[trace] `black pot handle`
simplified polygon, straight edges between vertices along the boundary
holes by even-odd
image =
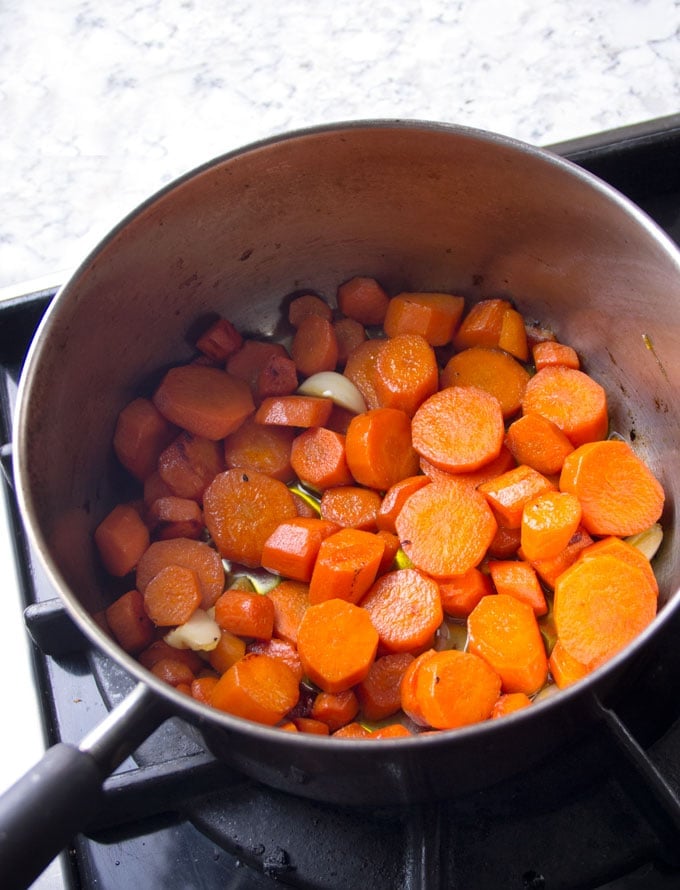
[[[170,715],[160,697],[143,684],[139,684],[78,746],[60,743],[48,749],[43,758],[0,797],[0,886],[5,890],[25,890],[78,832],[84,830],[99,810],[103,801],[103,784],[108,775],[156,728]]]

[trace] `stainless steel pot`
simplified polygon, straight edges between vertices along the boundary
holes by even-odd
[[[679,496],[680,388],[680,254],[644,214],[603,183],[549,153],[491,134],[447,125],[385,121],[325,126],[268,140],[210,162],[162,190],[121,223],[83,263],[52,304],[30,351],[20,390],[14,449],[18,499],[29,534],[70,615],[93,642],[140,681],[140,687],[100,732],[76,749],[62,749],[0,803],[0,863],[17,861],[17,848],[56,823],[62,828],[42,855],[53,855],[88,818],[68,805],[77,780],[94,809],[101,779],[168,713],[179,714],[200,728],[213,751],[239,770],[285,791],[344,804],[388,804],[447,797],[489,784],[538,762],[559,741],[586,728],[596,703],[653,659],[655,636],[678,617],[679,552],[674,513]],[[376,276],[391,293],[406,289],[452,291],[473,301],[490,296],[510,296],[522,312],[548,324],[587,358],[587,369],[609,390],[613,427],[631,441],[663,483],[667,494],[664,544],[657,563],[662,608],[653,625],[624,652],[579,685],[513,717],[452,732],[375,744],[287,734],[211,711],[161,683],[108,638],[91,616],[112,599],[111,584],[103,578],[92,548],[92,530],[124,489],[110,446],[117,413],[136,393],[151,390],[163,367],[191,356],[189,334],[209,314],[221,312],[244,331],[275,336],[281,333],[281,302],[288,293],[309,287],[332,301],[338,283],[356,274]],[[37,826],[49,798],[59,807]]]

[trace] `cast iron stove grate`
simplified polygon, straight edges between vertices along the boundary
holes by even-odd
[[[370,888],[374,890],[494,890],[501,887],[522,890],[633,890],[680,887],[680,802],[680,703],[675,692],[680,674],[680,656],[669,634],[659,641],[659,656],[616,712],[602,708],[598,730],[575,740],[529,773],[454,801],[405,808],[347,809],[292,797],[242,777],[214,759],[195,732],[178,717],[166,722],[105,783],[106,804],[100,822],[74,840],[69,872],[73,888],[225,888],[260,890],[280,885],[323,890]],[[92,649],[66,615],[26,541],[11,492],[10,448],[2,451],[28,627],[35,642],[35,671],[48,742],[79,742],[135,684],[115,663]],[[680,243],[680,119],[672,118],[563,144],[554,148],[611,183],[643,207]],[[0,402],[3,442],[8,442],[17,382],[27,346],[54,290],[19,297],[0,305]]]

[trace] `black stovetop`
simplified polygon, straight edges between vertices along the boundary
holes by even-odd
[[[178,717],[163,725],[106,782],[106,805],[99,823],[75,839],[68,856],[65,881],[71,888],[155,888],[267,890],[280,885],[328,890],[339,888],[381,890],[576,890],[580,888],[627,890],[680,887],[680,860],[676,852],[680,835],[680,702],[675,691],[678,673],[660,664],[644,681],[650,688],[637,698],[654,704],[628,716],[636,737],[632,741],[616,717],[605,715],[600,730],[574,742],[528,774],[456,800],[411,808],[349,809],[297,799],[262,786],[231,771],[212,757],[197,734]],[[48,742],[77,742],[136,685],[131,677],[86,642],[67,617],[26,542],[8,484],[26,621],[34,642],[35,677]],[[680,118],[671,118],[553,147],[621,190],[643,208],[680,244]],[[15,387],[29,341],[54,291],[23,295],[0,305],[0,444],[9,442]],[[10,476],[9,454],[4,448],[5,469]]]

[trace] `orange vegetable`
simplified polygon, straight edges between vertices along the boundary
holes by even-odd
[[[384,655],[376,659],[371,666],[365,678],[356,687],[356,693],[364,718],[370,721],[380,721],[394,714],[401,708],[401,682],[404,674],[409,665],[414,661],[414,656],[406,651]]]
[[[269,598],[274,606],[274,633],[279,637],[294,644],[297,642],[297,634],[300,622],[309,604],[309,588],[307,584],[290,580],[283,580],[270,591]]]
[[[196,347],[205,355],[214,361],[220,363],[225,363],[229,356],[240,349],[244,338],[231,322],[223,318],[218,318],[200,335],[196,342]]]
[[[340,527],[337,523],[321,518],[293,517],[277,526],[264,544],[262,554],[262,566],[272,572],[296,581],[310,582],[312,572],[322,541],[330,535],[338,531]]]
[[[556,557],[569,543],[580,524],[582,512],[580,502],[575,495],[561,491],[546,491],[525,503],[523,510],[521,524],[521,548],[526,559],[532,560]]]
[[[294,717],[293,722],[294,728],[301,732],[305,732],[313,734],[324,735],[329,735],[330,732],[328,724],[310,717]]]
[[[443,388],[451,386],[474,386],[484,390],[496,398],[500,404],[504,419],[508,419],[520,410],[522,399],[530,376],[525,367],[509,354],[499,349],[480,347],[473,347],[457,353],[448,361],[441,375],[440,386]]]
[[[338,367],[344,367],[350,354],[359,344],[364,342],[367,338],[366,332],[362,324],[355,320],[350,318],[342,318],[333,322],[333,325],[338,346]]]
[[[450,342],[457,328],[464,309],[464,297],[443,293],[416,292],[410,293],[405,292],[394,297],[390,300],[384,320],[384,331],[389,338],[404,334],[417,334],[425,338],[431,346],[443,346]]]
[[[499,525],[496,533],[488,549],[488,556],[494,559],[508,559],[515,556],[518,552],[520,546],[521,536],[521,528],[509,528]]]
[[[190,691],[193,698],[205,704],[210,704],[213,690],[219,679],[213,676],[205,676],[196,678],[191,682]]]
[[[177,688],[182,687],[189,687],[179,691],[191,692],[191,685],[196,678],[186,663],[180,660],[167,658],[163,658],[156,662],[151,669],[151,672],[166,683]]]
[[[253,397],[256,398],[258,390],[258,383],[261,371],[265,368],[272,357],[289,358],[288,352],[282,344],[269,341],[256,340],[249,338],[244,340],[240,349],[228,357],[225,370],[231,375],[241,380],[247,384]]]
[[[407,477],[393,484],[385,494],[381,502],[376,521],[378,529],[392,532],[396,532],[395,520],[409,496],[431,481],[427,475],[416,475]]]
[[[612,535],[627,536],[644,531],[660,518],[664,503],[664,492],[661,485],[643,461],[636,455],[628,444],[619,440],[608,440],[583,445],[570,454],[565,460],[560,477],[560,489],[575,495],[581,503],[583,514],[583,526],[593,535]]]
[[[293,327],[298,328],[304,319],[310,315],[317,315],[328,321],[332,319],[332,312],[331,308],[325,301],[315,294],[307,293],[293,298],[289,304],[288,311],[288,320]]]
[[[237,716],[256,722],[272,726],[279,722],[297,703],[299,696],[299,687],[295,675],[283,661],[259,654],[247,654],[226,671],[218,681],[212,692],[211,701],[212,706]]]
[[[320,546],[312,574],[309,590],[309,601],[314,604],[333,599],[340,599],[356,604],[370,587],[375,579],[382,558],[385,545],[379,537],[366,531],[349,528],[345,528],[323,539]]]
[[[315,314],[304,316],[299,324],[291,344],[291,356],[300,374],[307,377],[322,371],[333,371],[338,363],[338,346],[334,328],[330,320]]]
[[[547,614],[548,608],[546,600],[535,570],[529,563],[521,560],[495,560],[489,562],[488,566],[492,581],[497,593],[510,595],[530,606],[537,617]]]
[[[243,381],[218,368],[195,364],[173,367],[166,373],[153,396],[153,402],[160,412],[171,422],[195,435],[215,440],[221,439],[233,432],[254,409],[254,404],[250,390]]]
[[[322,426],[329,420],[334,403],[329,399],[320,397],[291,394],[287,396],[277,396],[264,399],[255,414],[256,423],[277,425],[287,427],[298,427],[303,428],[317,426]]]
[[[327,489],[323,494],[320,501],[320,511],[321,517],[342,527],[373,531],[377,530],[377,517],[381,502],[380,496],[376,491],[352,485],[347,485]]]
[[[547,476],[559,474],[565,459],[575,448],[555,423],[539,414],[525,414],[510,425],[506,434],[505,443],[517,463],[528,465],[540,473]]]
[[[368,339],[356,346],[347,357],[344,370],[344,375],[353,382],[363,396],[368,408],[372,409],[380,407],[380,402],[376,389],[377,376],[376,371],[376,363],[377,357],[385,345],[387,341],[383,339]]]
[[[521,528],[522,514],[525,504],[538,495],[555,488],[552,482],[541,474],[526,465],[520,465],[479,486],[479,491],[487,500],[493,509],[500,525],[509,528]]]
[[[482,598],[493,593],[493,587],[489,576],[481,571],[477,567],[473,567],[464,573],[441,581],[439,585],[442,608],[447,615],[456,618],[466,618]]]
[[[496,531],[497,523],[484,497],[464,483],[454,479],[448,482],[432,482],[414,493],[406,502],[396,520],[396,528],[404,550],[416,567],[437,578],[446,578],[464,573],[481,562]]]
[[[238,468],[263,473],[286,483],[292,481],[295,476],[291,463],[292,444],[296,434],[294,429],[284,426],[271,426],[258,423],[252,417],[245,420],[239,428],[224,440],[224,449],[225,467],[229,469]]]
[[[437,391],[438,385],[438,368],[434,351],[426,339],[419,334],[399,334],[385,341],[383,348],[377,354],[375,360],[375,391],[381,407],[398,408],[411,417],[424,400]]]
[[[273,658],[282,660],[293,672],[299,682],[302,681],[304,674],[301,661],[297,652],[295,645],[288,641],[272,637],[265,639],[260,638],[249,643],[247,647],[247,652],[267,655]]]
[[[400,542],[396,534],[383,530],[376,531],[376,537],[380,539],[384,545],[384,551],[378,571],[378,575],[388,571],[393,567],[394,561],[400,549]]]
[[[196,501],[191,499],[172,496],[157,498],[151,505],[148,511],[147,520],[155,538],[159,540],[165,540],[179,537],[197,539],[201,537],[204,527],[202,512],[200,507]]]
[[[648,559],[638,548],[620,538],[613,536],[608,536],[583,548],[579,554],[580,558],[585,559],[605,553],[611,554],[624,561],[636,566],[642,570],[655,594],[658,595],[658,585],[656,577]]]
[[[201,589],[201,606],[205,609],[211,608],[224,589],[224,569],[218,553],[205,542],[184,538],[153,542],[138,563],[136,577],[137,587],[143,594],[150,580],[168,565],[178,565],[193,570],[198,577]]]
[[[142,595],[138,590],[133,589],[120,596],[106,609],[105,614],[108,627],[118,643],[127,652],[133,654],[140,653],[150,645],[154,636],[154,626],[146,612]]]
[[[260,403],[265,398],[294,393],[298,386],[298,376],[296,364],[291,357],[273,353],[259,371],[257,377],[255,393],[256,402]]]
[[[507,301],[500,299],[487,299],[479,302],[472,306],[462,322],[453,340],[455,348],[459,351],[471,347],[498,347],[505,314],[507,310],[512,308]]]
[[[416,474],[418,467],[418,458],[411,442],[411,423],[407,414],[396,408],[377,408],[355,416],[352,420],[347,431],[345,443],[347,460],[352,475],[359,484],[382,491],[404,478]]]
[[[185,662],[194,675],[198,675],[206,668],[206,664],[199,654],[190,649],[180,649],[170,646],[162,637],[151,642],[137,657],[138,662],[150,670],[160,659],[180,660]]]
[[[381,651],[386,652],[418,652],[432,643],[435,632],[442,622],[443,614],[438,584],[431,578],[416,569],[407,568],[389,572],[378,579],[360,601],[361,607],[365,609],[379,634]]]
[[[578,370],[580,369],[580,362],[576,351],[570,346],[553,341],[546,340],[535,344],[532,350],[533,361],[537,371],[545,367],[559,365],[568,367]]]
[[[147,584],[144,593],[144,604],[147,613],[156,626],[172,626],[184,624],[201,604],[202,591],[198,577],[194,571],[185,567],[171,564],[164,567]]]
[[[135,507],[129,504],[117,504],[107,515],[97,527],[94,533],[94,539],[103,565],[110,574],[119,577],[125,576],[135,568],[149,546],[150,541],[149,532]]]
[[[347,739],[367,739],[373,735],[358,722],[353,722],[342,727],[332,734],[332,738]]]
[[[528,361],[529,357],[528,341],[524,318],[517,310],[507,307],[503,314],[498,343],[498,347],[523,362]]]
[[[219,674],[223,674],[234,664],[244,657],[246,650],[246,645],[245,640],[229,631],[222,630],[217,646],[208,653],[208,660],[211,667]]]
[[[221,628],[239,636],[260,639],[270,639],[273,633],[274,615],[274,605],[267,596],[234,589],[229,589],[224,592],[215,603],[215,620]]]
[[[548,366],[537,372],[528,383],[522,401],[522,412],[540,414],[557,425],[575,447],[588,442],[604,439],[608,430],[608,411],[606,394],[601,385],[582,371],[563,366]]]
[[[310,606],[303,616],[298,632],[298,649],[305,671],[311,680],[325,692],[340,692],[351,688],[365,678],[375,658],[378,644],[378,634],[365,610],[343,599],[330,599]]]
[[[484,390],[473,386],[451,386],[439,391],[423,402],[414,415],[412,423],[412,436],[413,446],[419,455],[444,471],[457,473],[476,470],[497,457],[503,444],[504,428],[501,406],[497,399]]]
[[[558,638],[570,656],[591,670],[606,662],[642,632],[654,618],[657,608],[657,597],[643,569],[610,553],[605,552],[586,559],[580,558],[558,578],[555,585],[554,618]]]
[[[291,493],[284,483],[262,473],[231,469],[217,475],[204,494],[204,514],[206,525],[217,548],[222,556],[251,567],[261,566],[263,547],[267,539],[280,523],[297,515],[296,507]]]
[[[564,689],[588,675],[590,671],[585,665],[573,658],[558,639],[554,645],[549,658],[549,666],[551,674],[555,683],[560,689]]]
[[[162,480],[157,470],[144,480],[143,489],[143,500],[144,504],[147,509],[158,499],[164,497],[173,496],[169,488]]]
[[[224,469],[223,447],[221,443],[183,431],[160,454],[158,460],[158,473],[173,494],[179,497],[192,499],[200,503],[205,489],[215,475]]]
[[[384,726],[369,733],[367,738],[372,741],[382,739],[400,738],[405,737],[412,736],[413,734],[407,727],[399,723],[396,723]]]
[[[337,693],[321,692],[316,696],[312,704],[311,717],[326,724],[331,733],[354,720],[359,710],[359,702],[356,694],[351,688]]]
[[[340,285],[337,292],[337,298],[338,306],[343,315],[360,323],[367,326],[383,324],[390,300],[386,293],[379,283],[374,278],[357,276]]]
[[[574,534],[568,544],[560,554],[553,558],[533,560],[531,563],[542,582],[550,588],[554,590],[555,583],[560,574],[573,564],[584,549],[593,543],[593,538],[580,526]]]
[[[296,475],[305,485],[318,491],[323,491],[334,486],[342,486],[351,485],[354,481],[346,460],[345,436],[328,428],[322,426],[307,429],[294,439],[291,450],[291,464]]]
[[[531,697],[546,683],[548,666],[544,644],[532,607],[508,594],[496,594],[482,599],[468,618],[468,650],[486,660],[501,678],[503,692],[523,692]]]
[[[497,719],[523,709],[531,705],[533,701],[524,693],[518,692],[516,693],[506,693],[501,695],[495,704],[490,715],[492,719]]]
[[[139,397],[135,399],[123,408],[118,417],[114,434],[113,443],[114,450],[119,461],[131,474],[141,481],[147,479],[156,469],[158,456],[177,434],[177,427],[166,419],[149,399]]]
[[[468,472],[453,473],[447,472],[436,467],[425,458],[420,457],[420,469],[432,480],[449,480],[453,478],[465,483],[473,488],[477,488],[484,483],[493,479],[517,465],[506,447],[502,445],[498,456],[478,469]]]

